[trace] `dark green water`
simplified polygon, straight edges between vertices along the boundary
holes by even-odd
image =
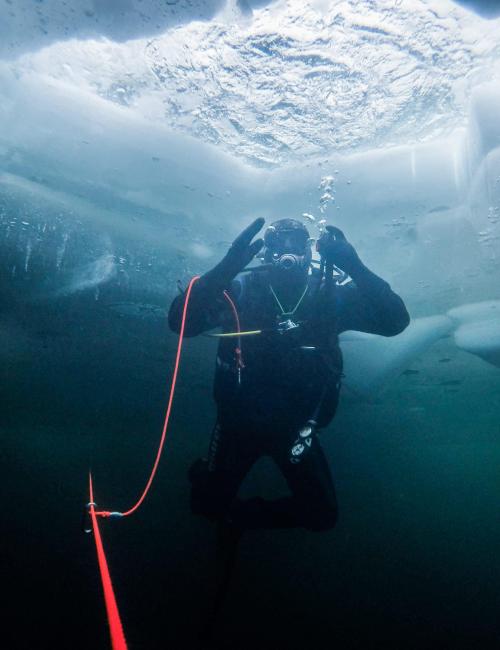
[[[373,270],[385,274],[407,303],[413,318],[445,314],[454,307],[498,299],[500,199],[500,167],[497,78],[498,48],[490,26],[483,33],[471,13],[452,18],[453,4],[391,2],[305,3],[304,13],[265,22],[244,36],[254,8],[275,7],[269,0],[238,0],[222,23],[163,41],[149,37],[170,27],[213,16],[226,2],[57,2],[1,0],[0,207],[0,468],[2,479],[2,541],[0,559],[3,599],[0,647],[7,650],[109,649],[110,645],[94,541],[81,530],[82,509],[88,500],[87,475],[92,468],[99,507],[123,510],[136,501],[149,474],[160,436],[177,339],[168,329],[165,316],[177,284],[217,263],[243,221],[265,213],[267,219],[313,212],[344,228]],[[229,650],[492,650],[500,648],[500,371],[444,337],[415,359],[383,392],[361,402],[343,393],[337,417],[322,437],[335,480],[340,510],[338,526],[327,534],[299,530],[246,533],[236,571],[213,647]],[[190,515],[187,471],[193,460],[206,453],[215,413],[211,395],[215,342],[203,337],[186,343],[165,452],[153,488],[139,512],[124,521],[102,521],[101,529],[130,650],[200,650],[199,634],[210,608],[214,584],[214,530],[208,522]],[[467,130],[454,140],[361,153],[336,160],[339,142],[362,142],[364,148],[430,137],[441,124],[444,131],[460,124]],[[242,491],[273,498],[287,489],[273,464],[264,459],[251,472]],[[499,0],[457,0],[488,18],[498,15]],[[138,36],[147,36],[143,51],[113,49]],[[288,160],[305,160],[298,167],[271,168]],[[75,47],[72,37],[101,39]],[[479,326],[473,337],[479,348],[484,334]],[[245,166],[247,153],[263,167]]]
[[[343,402],[332,427],[322,435],[336,480],[340,507],[340,522],[333,532],[318,534],[303,531],[255,532],[244,536],[237,573],[218,633],[221,648],[495,648],[499,640],[500,521],[498,515],[500,443],[500,375],[495,368],[456,350],[445,338],[410,367],[419,373],[403,375],[373,403]],[[6,648],[107,648],[108,641],[93,540],[80,532],[81,509],[86,500],[86,474],[91,463],[99,505],[121,509],[133,501],[142,486],[156,449],[176,340],[162,319],[135,319],[102,309],[99,300],[85,295],[50,305],[11,304],[11,316],[27,330],[50,331],[25,348],[25,354],[2,365],[2,471],[4,490],[4,591],[7,596]],[[213,578],[213,532],[210,525],[189,515],[187,469],[194,458],[205,452],[214,416],[210,393],[214,346],[211,340],[198,339],[187,342],[166,452],[153,490],[139,513],[126,521],[103,522],[102,531],[130,648],[196,648],[196,632],[209,606]],[[244,489],[273,496],[286,488],[271,464],[264,461],[251,474]]]

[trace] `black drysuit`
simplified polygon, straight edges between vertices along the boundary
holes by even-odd
[[[402,300],[386,282],[361,265],[352,282],[324,286],[317,271],[308,277],[308,291],[293,316],[283,315],[271,290],[267,272],[244,273],[237,276],[228,290],[238,310],[241,331],[262,330],[261,334],[240,338],[243,367],[238,374],[236,349],[238,338],[220,338],[216,363],[214,395],[217,406],[217,420],[210,443],[208,460],[195,462],[189,473],[192,484],[191,503],[193,512],[217,519],[227,518],[243,528],[305,527],[314,530],[324,530],[334,526],[337,518],[337,505],[334,486],[329,467],[316,432],[312,437],[312,443],[299,462],[290,462],[290,451],[301,427],[314,416],[319,428],[326,426],[334,416],[338,400],[342,370],[342,357],[338,341],[339,334],[348,329],[390,336],[400,333],[409,324],[409,316]],[[185,331],[185,336],[194,336],[219,326],[225,332],[236,332],[235,317],[229,304],[209,276],[201,278],[193,287]],[[237,498],[237,492],[245,476],[258,458],[265,455],[271,456],[282,472],[292,493],[289,497],[272,500],[258,498],[243,500]],[[183,294],[174,299],[169,312],[169,325],[174,331],[179,332],[184,298]],[[290,317],[297,326],[286,331],[278,324]]]

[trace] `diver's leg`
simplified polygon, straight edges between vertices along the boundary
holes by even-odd
[[[191,468],[189,474],[191,482],[191,508],[193,513],[203,515],[216,522],[216,580],[213,604],[208,618],[202,630],[202,639],[208,645],[213,639],[214,629],[228,592],[235,566],[239,542],[244,528],[232,520],[232,512],[238,490],[245,476],[256,459],[256,452],[250,438],[240,431],[222,428],[218,422],[214,429],[209,448],[208,458],[196,461]]]
[[[317,435],[314,433],[310,447],[299,462],[292,463],[290,459],[290,445],[288,440],[283,444],[276,444],[270,454],[284,475],[292,494],[286,497],[272,500],[266,500],[259,497],[237,502],[233,507],[233,519],[245,528],[261,529],[302,527],[318,531],[334,528],[337,518],[337,503],[334,484],[328,464]]]
[[[194,514],[205,516],[214,521],[230,518],[231,507],[236,497],[239,487],[251,467],[258,457],[256,451],[250,443],[249,437],[231,429],[225,429],[217,422],[213,431],[209,447],[208,457],[196,460],[189,470],[189,477],[191,484],[191,509]]]
[[[311,530],[322,531],[331,529],[335,526],[338,516],[338,509],[335,488],[330,468],[320,442],[317,432],[312,435],[311,446],[298,462],[292,462],[290,458],[290,449],[288,445],[282,445],[272,457],[280,468],[292,493],[288,507],[293,513],[297,525]]]

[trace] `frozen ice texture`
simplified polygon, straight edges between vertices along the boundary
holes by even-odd
[[[447,315],[461,325],[473,323],[480,321],[499,320],[500,318],[500,300],[492,300],[474,303],[465,304],[447,311]]]
[[[178,2],[159,17],[163,28],[156,38],[141,32],[147,25],[131,25],[139,3],[146,17],[159,3],[129,1],[118,20],[115,2],[89,16],[93,3],[79,3],[81,10],[62,41],[52,2],[40,3],[38,22],[20,27],[19,16],[8,16],[14,37],[1,42],[9,51],[0,63],[1,102],[0,107],[0,192],[31,207],[27,226],[3,224],[0,263],[5,259],[14,281],[36,284],[34,271],[43,256],[48,285],[64,292],[93,290],[126,274],[115,274],[99,245],[83,263],[67,250],[76,245],[71,226],[54,238],[51,233],[58,214],[110,239],[109,250],[157,247],[155,260],[167,260],[170,275],[159,274],[155,286],[167,299],[175,290],[175,281],[214,266],[238,231],[258,215],[272,219],[310,215],[341,228],[368,266],[385,278],[404,299],[416,324],[400,339],[357,338],[359,355],[382,345],[392,363],[357,380],[361,391],[395,376],[404,360],[420,353],[451,319],[458,344],[469,351],[479,349],[462,327],[477,324],[478,339],[494,342],[475,303],[497,301],[500,267],[500,100],[498,91],[500,34],[496,21],[486,21],[450,3],[414,0],[410,11],[403,4],[378,0],[361,9],[355,0],[338,3],[267,2],[205,3],[205,14],[195,15],[202,3]],[[254,12],[234,21],[225,10],[245,5]],[[321,179],[333,179],[321,213]],[[152,278],[143,270],[137,276],[147,289]],[[48,35],[39,30],[41,18],[49,20]],[[347,364],[355,342],[345,340]],[[347,48],[332,51],[334,37]],[[359,63],[373,60],[369,71]],[[277,39],[275,24],[283,26]]]
[[[500,368],[500,317],[497,318],[474,322],[467,323],[459,327],[454,334],[454,339],[457,346],[461,349],[478,356],[484,360]]]
[[[347,389],[362,397],[367,397],[380,390],[384,385],[403,371],[416,358],[433,343],[449,333],[453,328],[453,321],[448,317],[440,315],[413,320],[405,331],[395,337],[389,337],[353,332],[348,332],[340,336],[341,347],[344,355],[344,377],[343,384]]]
[[[500,367],[500,299],[476,303],[466,304],[450,310],[447,315],[459,324],[454,334],[454,341],[459,348],[475,355],[492,364]]]

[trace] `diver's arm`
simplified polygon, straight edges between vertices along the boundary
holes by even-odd
[[[327,226],[317,243],[317,249],[324,258],[337,266],[352,278],[354,286],[348,285],[337,289],[339,298],[338,313],[339,320],[338,324],[339,332],[347,330],[355,330],[387,336],[395,336],[404,330],[411,321],[403,301],[391,288],[389,284],[366,267],[360,259],[354,247],[346,239],[342,231],[334,226]]]
[[[346,285],[341,295],[339,331],[354,330],[386,336],[394,336],[402,332],[408,325],[411,320],[403,300],[391,288],[389,284],[370,270],[362,262],[350,273],[354,286]]]
[[[203,276],[194,285],[191,292],[184,333],[185,337],[192,337],[219,326],[222,320],[225,307],[224,300],[222,296],[222,289],[220,291]],[[180,333],[181,325],[186,293],[185,290],[172,301],[169,311],[168,320],[170,329],[176,333]]]
[[[221,325],[224,315],[227,311],[228,307],[223,295],[224,291],[232,289],[233,294],[235,289],[232,285],[235,277],[251,260],[263,245],[263,241],[259,239],[252,243],[252,239],[264,224],[264,219],[257,219],[244,230],[235,240],[223,260],[199,279],[192,288],[186,321],[185,336],[191,337]],[[168,319],[171,330],[180,333],[185,297],[185,292],[175,298],[170,307]]]

